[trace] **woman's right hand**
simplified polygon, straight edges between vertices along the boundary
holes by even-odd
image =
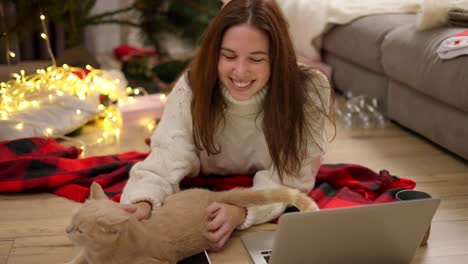
[[[140,202],[133,204],[120,204],[120,207],[124,210],[132,214],[140,221],[149,218],[151,214],[152,209],[152,205],[148,202],[142,201],[144,202]]]

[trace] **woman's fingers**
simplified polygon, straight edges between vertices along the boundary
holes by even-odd
[[[239,222],[242,222],[245,214],[245,209],[235,206],[227,204],[219,203],[211,203],[207,208],[207,216],[208,220],[206,237],[212,246],[213,250],[218,250],[222,248],[228,240],[230,236],[233,231],[239,224]]]
[[[207,237],[214,250],[218,250],[222,248],[229,238],[231,233],[232,233],[232,229],[228,226],[230,225],[226,223],[227,224],[222,225],[220,228],[213,232],[208,232]]]
[[[229,233],[225,235],[214,245],[214,249],[217,250],[218,250],[224,247],[224,246],[230,237],[231,232],[229,232]]]
[[[209,221],[207,225],[207,230],[211,232],[213,232],[220,228],[226,221],[225,222],[225,217],[220,213],[219,213],[215,215]]]
[[[147,202],[140,202],[136,204],[120,204],[120,207],[127,212],[134,215],[138,220],[141,220],[149,218],[151,213],[151,205]]]
[[[135,213],[134,214],[138,220],[148,219],[150,217],[151,211],[151,204],[147,202],[140,202],[136,204],[137,209]]]
[[[206,210],[209,216],[212,215],[216,214],[221,208],[222,210],[222,204],[214,202],[208,206]]]
[[[120,207],[124,210],[130,213],[134,213],[137,209],[137,207],[133,204],[120,204]]]

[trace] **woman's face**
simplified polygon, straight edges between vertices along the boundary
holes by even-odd
[[[230,27],[224,34],[220,50],[220,55],[218,63],[218,74],[221,81],[227,88],[231,96],[237,100],[246,100],[250,98],[265,87],[270,77],[270,65],[268,37],[261,31],[247,24]]]

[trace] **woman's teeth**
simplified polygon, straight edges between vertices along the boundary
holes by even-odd
[[[242,88],[245,87],[251,83],[251,81],[247,82],[239,82],[233,81],[235,85]]]

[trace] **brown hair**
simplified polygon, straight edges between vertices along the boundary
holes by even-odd
[[[214,141],[213,136],[224,117],[224,111],[227,105],[221,93],[217,70],[220,48],[224,34],[228,29],[236,25],[247,24],[254,26],[263,32],[268,36],[271,68],[271,75],[261,111],[263,115],[262,127],[274,166],[281,178],[284,172],[290,175],[297,173],[306,154],[308,140],[312,139],[318,147],[323,148],[316,138],[320,135],[315,132],[311,121],[319,121],[321,115],[328,116],[318,89],[314,84],[313,80],[316,75],[312,74],[310,70],[297,65],[295,53],[288,31],[288,24],[275,0],[232,0],[224,7],[220,11],[213,19],[205,32],[200,48],[193,62],[190,72],[189,83],[191,87],[193,96],[191,105],[194,141],[199,149],[205,148],[208,154],[215,154],[221,151]],[[310,89],[315,89],[315,93],[323,104],[319,106],[313,102],[309,94]]]

